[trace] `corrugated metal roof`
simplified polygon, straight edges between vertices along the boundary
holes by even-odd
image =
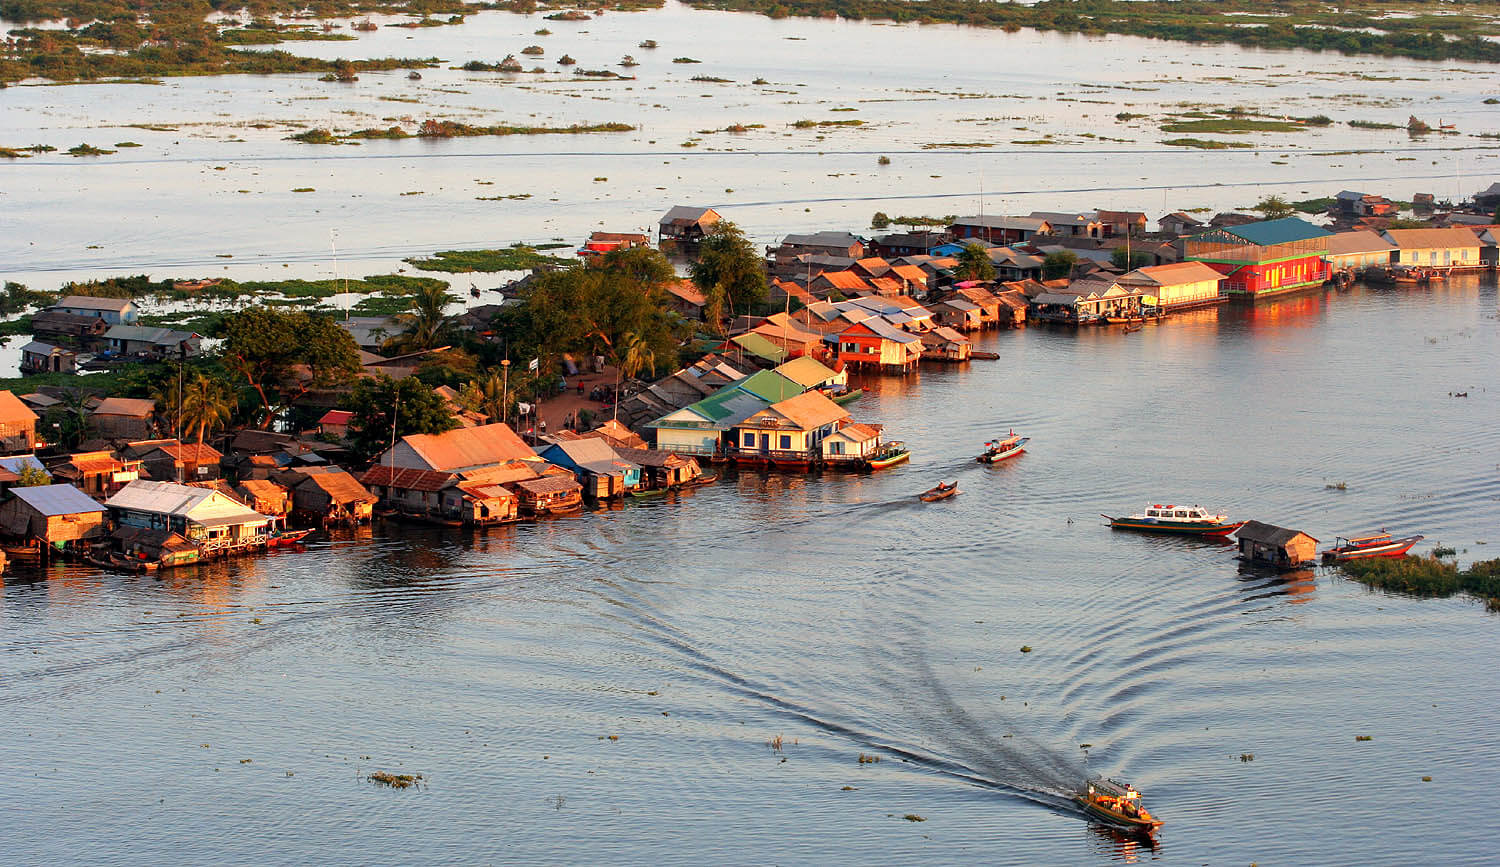
[[[34,422],[39,417],[9,390],[0,390],[0,423],[15,422]]]
[[[401,439],[432,469],[442,471],[455,471],[517,459],[533,459],[537,454],[504,422],[470,428],[459,428],[440,434],[409,435]]]
[[[806,356],[800,356],[784,363],[776,368],[773,372],[783,376],[805,389],[809,389],[837,376],[838,374],[813,358]]]
[[[752,332],[735,336],[730,340],[746,351],[774,362],[780,362],[786,358],[786,350],[759,334]]]
[[[113,415],[133,417],[148,417],[155,411],[155,401],[147,399],[135,399],[116,397],[108,397],[92,410],[92,415]]]
[[[53,308],[68,308],[118,312],[123,313],[135,304],[130,299],[110,298],[87,296],[71,295],[63,298],[55,304]]]
[[[1408,250],[1413,249],[1476,248],[1481,246],[1477,235],[1469,228],[1448,228],[1446,229],[1407,229],[1387,230],[1385,234],[1397,247]]]
[[[112,325],[104,335],[106,339],[141,342],[148,342],[156,345],[173,346],[197,336],[193,332],[180,331],[163,327],[124,325]]]
[[[12,488],[10,492],[33,509],[44,516],[56,516],[72,514],[105,512],[104,507],[75,487],[65,484],[54,484],[42,486]]]
[[[849,413],[819,391],[809,391],[772,405],[766,411],[776,413],[796,424],[803,430],[813,430],[840,420],[849,418]]]
[[[581,490],[581,485],[570,475],[564,476],[547,476],[535,479],[525,480],[515,483],[517,487],[534,494],[562,493]]]
[[[31,468],[46,471],[45,466],[33,455],[20,455],[0,458],[0,466],[14,473],[20,473],[23,468]]]
[[[105,502],[108,507],[182,516],[200,524],[215,526],[234,523],[249,523],[268,519],[220,491],[161,481],[136,480],[129,483]]]
[[[796,382],[774,371],[759,371],[734,383],[730,387],[756,396],[773,403],[801,393],[806,389]]]
[[[1279,219],[1255,222],[1219,230],[1257,245],[1266,246],[1325,237],[1333,234],[1327,230],[1313,225],[1297,217],[1288,217]]]

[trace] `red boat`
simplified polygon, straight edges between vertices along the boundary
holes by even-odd
[[[302,529],[298,530],[283,530],[268,537],[267,546],[272,548],[281,547],[289,547],[300,542],[312,533],[313,529]]]
[[[1394,538],[1391,534],[1383,532],[1362,537],[1337,537],[1335,546],[1323,552],[1322,557],[1325,562],[1337,562],[1363,558],[1384,557],[1399,557],[1405,555],[1415,544],[1423,539],[1424,535],[1417,535],[1401,538]]]

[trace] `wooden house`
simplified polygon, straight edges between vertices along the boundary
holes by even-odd
[[[78,488],[91,497],[104,498],[112,495],[126,484],[141,477],[143,466],[140,460],[132,459],[123,459],[106,450],[69,454],[64,461],[52,465],[50,472],[54,478],[68,483]]]
[[[825,271],[814,277],[808,284],[809,292],[816,297],[828,297],[835,294],[846,298],[854,295],[874,292],[867,279],[854,272],[846,271]]]
[[[540,451],[542,458],[550,463],[573,471],[587,497],[598,500],[618,498],[641,486],[641,467],[623,459],[604,439],[589,438],[557,442]]]
[[[1204,222],[1184,212],[1174,212],[1161,217],[1158,222],[1159,229],[1162,234],[1175,237],[1198,233],[1203,230]]]
[[[809,391],[773,404],[741,421],[732,428],[733,455],[738,462],[798,468],[807,468],[821,461],[821,441],[849,421],[850,414],[819,391]]]
[[[1357,272],[1367,268],[1385,266],[1391,262],[1391,255],[1398,248],[1376,232],[1369,229],[1335,233],[1327,239],[1328,251],[1325,258],[1332,270]]]
[[[166,530],[144,528],[132,526],[118,526],[110,535],[110,540],[119,552],[129,559],[158,564],[163,567],[181,566],[197,562],[205,557],[201,546],[178,533]]]
[[[578,510],[582,504],[582,486],[572,477],[550,475],[518,482],[511,487],[517,497],[521,511],[527,514],[540,515],[563,513]]]
[[[1211,230],[1189,238],[1184,242],[1185,260],[1203,262],[1227,277],[1228,295],[1259,298],[1321,285],[1329,278],[1329,267],[1324,259],[1328,252],[1328,237],[1333,233],[1294,217],[1288,217]]]
[[[372,519],[374,505],[378,498],[368,490],[353,476],[340,467],[306,467],[284,473],[278,478],[290,489],[293,517],[302,524],[326,526],[335,525],[350,526],[367,523]]]
[[[77,363],[77,353],[71,349],[53,345],[36,339],[21,347],[20,371],[24,374],[54,372],[72,373],[76,371]]]
[[[12,489],[10,498],[0,505],[0,527],[8,536],[55,548],[83,548],[90,541],[107,535],[106,508],[70,484],[53,484]]]
[[[31,323],[33,336],[39,341],[65,343],[71,346],[90,347],[101,344],[104,334],[110,326],[104,319],[94,316],[85,316],[54,310],[44,310],[34,315]]]
[[[539,460],[534,450],[507,425],[502,422],[468,428],[459,428],[438,434],[407,435],[375,460],[374,464],[392,467],[459,473],[502,464],[512,460]]]
[[[1096,215],[1103,228],[1103,237],[1136,237],[1146,233],[1147,217],[1144,212],[1105,210],[1096,210]]]
[[[997,327],[1012,328],[1025,327],[1030,298],[1019,290],[1006,289],[994,294],[999,305],[997,316]]]
[[[0,453],[7,454],[29,453],[35,450],[37,443],[35,427],[38,416],[9,390],[0,390]]]
[[[787,269],[794,270],[799,263],[799,257],[805,255],[822,255],[859,260],[865,256],[865,245],[861,239],[845,231],[824,231],[804,234],[790,234],[784,237],[780,245],[771,252],[777,273],[785,274]]]
[[[664,241],[670,240],[681,243],[697,243],[721,221],[722,217],[713,209],[679,205],[672,208],[659,220],[659,240]]]
[[[205,557],[264,547],[274,518],[256,512],[237,500],[213,488],[196,487],[164,481],[137,480],[129,483],[105,502],[115,525],[176,533],[198,546]]]
[[[868,245],[868,253],[888,259],[913,255],[925,255],[934,247],[952,240],[945,232],[921,231],[919,232],[896,233],[875,237]]]
[[[1223,291],[1224,277],[1220,272],[1201,262],[1182,262],[1178,263],[1142,267],[1120,276],[1116,281],[1122,287],[1138,291],[1155,301],[1145,301],[1145,305],[1158,307],[1166,311],[1181,310],[1220,303],[1228,298]]]
[[[108,325],[132,324],[138,319],[139,311],[134,301],[128,299],[73,295],[64,297],[49,307],[46,312],[57,312],[86,317],[100,319]]]
[[[151,359],[177,359],[195,357],[201,353],[201,335],[191,332],[174,330],[169,328],[131,325],[113,325],[103,335],[109,350],[119,355],[141,357]]]
[[[615,446],[615,450],[622,459],[640,467],[642,488],[653,490],[675,489],[691,483],[703,476],[701,466],[695,458],[653,449]]]
[[[1295,569],[1315,563],[1318,540],[1303,532],[1279,527],[1253,520],[1247,522],[1235,532],[1240,558],[1250,563],[1267,565],[1282,570]]]
[[[1481,260],[1481,242],[1475,232],[1466,228],[1448,228],[1444,229],[1396,229],[1384,231],[1383,237],[1397,249],[1391,258],[1392,263],[1444,270],[1476,270],[1484,266]]]
[[[257,512],[268,516],[282,518],[286,517],[292,510],[292,500],[289,491],[281,485],[268,479],[244,479],[233,486],[233,491],[238,498]]]
[[[1062,237],[1100,238],[1104,236],[1105,225],[1096,212],[1077,213],[1033,211],[1028,217],[1043,220],[1051,227],[1051,234]]]
[[[983,326],[983,308],[964,297],[955,295],[931,305],[934,317],[941,326],[960,332],[980,331]]]
[[[153,480],[183,483],[214,480],[220,478],[222,453],[208,444],[183,443],[175,439],[161,439],[130,442],[120,451],[123,458],[141,461],[146,477]]]
[[[819,446],[823,463],[830,466],[846,465],[859,467],[864,466],[881,447],[882,426],[877,424],[857,423],[849,423],[823,438]]]
[[[353,412],[345,410],[332,409],[325,412],[318,422],[318,435],[336,440],[342,440],[347,437],[349,426],[353,418]]]
[[[871,367],[888,372],[908,372],[916,367],[922,352],[922,342],[918,336],[894,326],[880,316],[871,316],[851,325],[838,334],[838,362],[844,366]]]
[[[965,336],[954,329],[944,326],[940,326],[921,335],[924,350],[922,355],[924,359],[953,362],[969,361],[972,351],[972,342]]]
[[[1045,256],[1027,252],[1009,247],[997,247],[989,250],[989,255],[996,271],[997,279],[1002,281],[1040,280],[1045,263]]]
[[[1052,226],[1044,219],[1028,217],[982,215],[958,218],[948,228],[949,233],[958,243],[971,238],[1001,245],[1026,242],[1037,236],[1052,233]]]
[[[700,322],[704,320],[704,311],[707,305],[707,300],[703,293],[691,279],[682,279],[666,283],[665,289],[669,306],[686,319]]]
[[[1399,210],[1393,202],[1382,196],[1354,191],[1344,190],[1336,194],[1334,205],[1337,214],[1345,217],[1384,216],[1395,216]]]
[[[454,507],[446,513],[451,516],[455,515],[464,525],[483,526],[514,521],[519,517],[519,496],[501,484],[481,481],[457,480],[444,492],[449,494]]]
[[[153,400],[115,397],[107,397],[89,413],[90,425],[95,435],[100,438],[114,440],[140,440],[148,438],[154,434],[154,422],[155,404]]]
[[[377,462],[359,477],[360,483],[378,497],[379,502],[401,514],[413,517],[424,517],[443,514],[443,490],[462,479],[457,473],[401,467],[393,467]]]

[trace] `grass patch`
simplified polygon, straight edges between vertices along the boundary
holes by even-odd
[[[672,60],[673,63],[678,64],[697,64],[702,62],[698,60],[690,57],[677,57]]]
[[[793,122],[792,126],[798,129],[863,126],[865,121],[858,119],[828,120],[817,121],[808,119],[804,119]]]
[[[404,774],[382,771],[378,771],[368,775],[367,779],[372,783],[398,789],[406,789],[418,785],[423,779],[422,775]]]
[[[1347,561],[1339,564],[1339,568],[1352,579],[1372,587],[1424,597],[1447,597],[1462,592],[1483,600],[1491,611],[1500,611],[1500,559],[1476,562],[1468,570],[1459,570],[1456,564],[1442,561],[1435,557],[1417,557],[1408,555],[1400,558],[1373,558]]]
[[[454,273],[513,271],[525,271],[541,268],[559,267],[571,264],[570,260],[539,253],[536,248],[518,244],[508,248],[461,251],[442,251],[429,258],[408,258],[406,262],[421,270]]]
[[[1293,132],[1305,129],[1305,124],[1286,121],[1257,120],[1240,117],[1201,119],[1169,122],[1161,127],[1163,132],[1180,133],[1241,134],[1255,132]]]
[[[97,156],[116,153],[114,150],[99,148],[85,143],[83,143],[70,148],[65,152],[75,157]]]
[[[1402,129],[1402,125],[1364,120],[1352,120],[1347,123],[1352,128],[1377,130],[1394,129]]]
[[[1163,140],[1162,144],[1175,147],[1182,147],[1209,150],[1219,150],[1233,148],[1252,148],[1252,144],[1239,142],[1228,142],[1187,137]]]

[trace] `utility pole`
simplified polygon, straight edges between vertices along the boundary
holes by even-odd
[[[510,410],[508,394],[508,372],[511,361],[506,357],[501,363],[503,375],[502,421],[508,423],[510,419]]]

